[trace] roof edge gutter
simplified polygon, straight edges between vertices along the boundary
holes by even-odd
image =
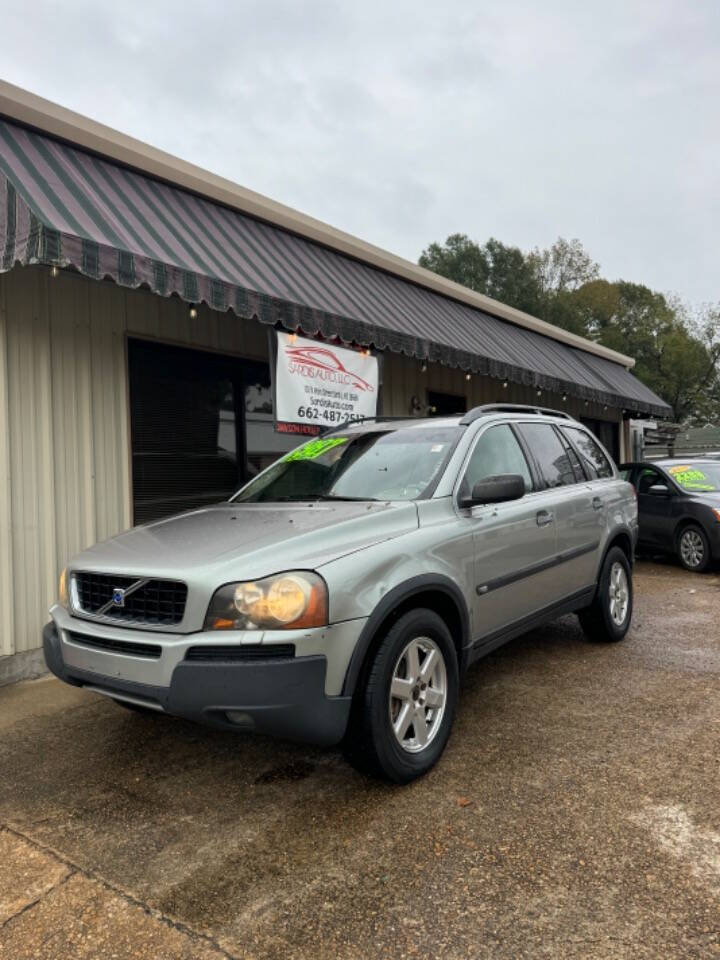
[[[634,359],[471,290],[400,257],[197,166],[0,79],[0,114],[11,120],[27,125],[155,177],[169,182],[292,232],[447,297],[462,302],[519,326],[631,369],[635,364]]]

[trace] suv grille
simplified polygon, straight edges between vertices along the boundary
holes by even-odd
[[[184,615],[187,593],[187,585],[178,581],[148,579],[133,577],[79,572],[73,574],[79,603],[82,612],[92,615],[128,623],[173,625],[180,623]],[[119,590],[125,591],[122,604],[113,604],[114,591]]]

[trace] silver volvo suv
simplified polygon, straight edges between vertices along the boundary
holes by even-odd
[[[636,497],[593,434],[567,415],[547,409],[494,404],[481,406],[464,415],[423,420],[380,419],[345,425],[303,444],[250,481],[229,501],[136,528],[83,551],[67,565],[43,638],[47,666],[64,681],[99,692],[132,709],[161,711],[239,731],[253,731],[327,745],[343,742],[348,757],[363,769],[396,782],[408,782],[434,766],[449,739],[457,704],[460,678],[469,665],[519,634],[563,614],[577,612],[584,631],[592,640],[614,642],[626,636],[632,617],[632,565],[638,529]]]

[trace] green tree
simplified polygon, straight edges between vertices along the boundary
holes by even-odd
[[[720,358],[720,345],[712,315],[706,316],[703,329],[706,342],[689,323],[681,305],[641,284],[596,280],[578,289],[572,296],[577,312],[590,336],[607,346],[634,358],[636,363],[633,373],[673,407],[678,422],[694,422],[720,416],[718,365]]]
[[[539,292],[538,315],[548,322],[582,336],[588,336],[589,332],[583,316],[577,309],[575,295],[579,289],[598,280],[599,268],[577,239],[568,240],[561,237],[550,247],[543,250],[536,248],[527,256],[528,263],[534,271]]]
[[[543,250],[535,248],[527,257],[536,275],[538,284],[544,297],[549,299],[558,294],[572,292],[584,285],[598,279],[600,274],[599,264],[593,261],[578,239],[566,240],[560,236],[551,247]]]
[[[568,302],[568,311],[572,313],[576,325],[585,332],[582,334],[592,339],[599,339],[604,329],[612,322],[612,318],[618,313],[620,306],[618,285],[603,279],[594,279],[584,284],[565,298]]]
[[[485,292],[488,296],[528,313],[537,315],[542,312],[542,292],[534,265],[518,247],[508,246],[491,237],[482,249],[488,263],[489,269]]]
[[[694,372],[695,382],[691,419],[694,424],[701,425],[720,422],[720,304],[705,304],[693,311],[676,298],[672,303],[676,314],[694,343],[701,344],[702,350],[701,357]]]
[[[479,245],[463,234],[451,234],[443,244],[433,243],[420,254],[419,265],[475,291],[485,293],[489,269],[487,260]]]
[[[534,265],[519,248],[508,246],[493,238],[481,247],[464,234],[453,234],[448,237],[444,244],[433,243],[421,253],[419,260],[419,265],[499,301],[527,312],[537,312],[540,306],[541,293]]]

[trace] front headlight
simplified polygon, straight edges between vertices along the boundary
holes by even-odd
[[[204,626],[204,630],[289,629],[322,626],[327,624],[328,614],[327,588],[323,579],[315,573],[304,571],[294,571],[276,575],[255,581],[227,584],[216,591],[210,604]]]
[[[60,575],[58,593],[58,601],[60,605],[67,609],[68,607],[68,599],[67,584],[66,569],[63,569]]]

